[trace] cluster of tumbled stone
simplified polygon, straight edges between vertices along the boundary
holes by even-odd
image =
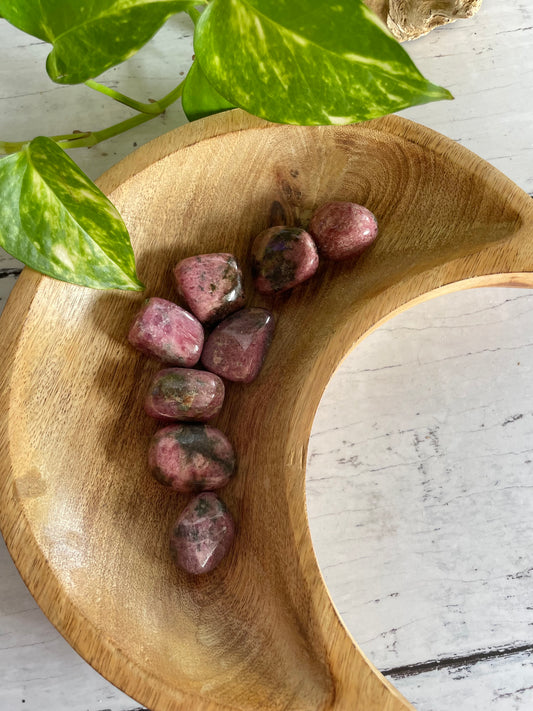
[[[225,396],[224,380],[248,383],[257,378],[273,336],[274,318],[265,308],[245,308],[242,275],[233,254],[215,253],[195,256],[182,260],[174,269],[175,286],[190,312],[170,301],[156,297],[148,298],[131,326],[128,339],[133,346],[168,365],[153,376],[144,404],[147,414],[162,422],[175,423],[157,431],[151,441],[148,457],[150,471],[158,481],[180,492],[196,494],[176,521],[171,538],[171,550],[178,565],[189,573],[204,573],[213,569],[229,549],[234,535],[234,523],[222,500],[212,492],[226,485],[235,472],[236,460],[232,445],[221,431],[204,423],[220,412]],[[205,338],[204,327],[213,329]],[[204,369],[195,368],[200,362]]]
[[[319,256],[335,261],[358,257],[376,238],[378,229],[376,218],[366,207],[349,202],[330,202],[320,207],[313,215],[306,232],[302,227],[274,226],[260,233],[253,241],[251,255],[256,288],[263,294],[272,294],[284,292],[312,277],[319,266]]]
[[[157,358],[168,366],[154,375],[145,399],[146,413],[163,422],[174,422],[155,433],[150,445],[148,458],[150,470],[158,481],[180,492],[196,494],[176,521],[171,537],[171,550],[177,565],[192,574],[206,573],[216,567],[231,547],[235,529],[234,523],[222,500],[213,492],[226,485],[235,472],[236,460],[232,445],[223,433],[205,423],[220,412],[225,396],[224,380],[248,384],[258,376],[274,334],[274,319],[269,310],[245,306],[242,273],[233,254],[212,253],[185,258],[173,270],[177,290],[190,312],[170,301],[155,297],[149,298],[135,318],[128,336],[130,343],[144,353]],[[261,294],[274,294],[286,291],[310,278],[319,266],[319,255],[335,260],[358,256],[377,236],[377,221],[369,210],[353,203],[335,202],[324,205],[314,213],[308,228],[277,226],[261,232],[251,243],[251,260],[255,286]],[[205,370],[195,368],[200,362]],[[206,338],[204,328],[211,329]]]

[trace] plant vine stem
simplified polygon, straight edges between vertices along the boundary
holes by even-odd
[[[130,118],[101,130],[93,132],[81,132],[50,137],[62,148],[67,149],[82,147],[90,147],[144,123],[163,113],[166,109],[180,97],[183,91],[184,80],[164,97],[150,106],[157,107],[157,111],[152,113],[140,113]],[[0,142],[0,152],[7,154],[16,152],[24,148],[31,141],[11,142]]]
[[[201,15],[200,11],[193,7],[188,9],[187,8],[186,12],[195,25],[196,25]]]
[[[0,141],[0,155],[5,155],[18,152],[31,142],[29,139],[25,141],[15,142],[8,142]],[[91,132],[80,132],[82,131],[76,133],[59,135],[52,136],[51,139],[58,143],[62,141],[72,139],[74,138],[79,139],[87,137],[91,135]]]
[[[158,102],[148,103],[143,103],[129,97],[111,88],[101,84],[91,79],[84,82],[86,86],[112,98],[121,103],[139,112],[154,115],[160,113]]]
[[[58,141],[57,143],[61,148],[66,149],[85,147],[91,147],[99,143],[115,136],[150,120],[159,114],[144,114],[140,113],[128,119],[101,130],[80,135],[75,133],[67,140]]]

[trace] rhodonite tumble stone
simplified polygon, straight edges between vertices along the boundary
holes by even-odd
[[[194,498],[185,508],[175,523],[171,536],[170,547],[176,565],[191,574],[203,574],[211,571],[219,564],[228,552],[234,539],[235,529],[233,519],[223,502],[213,492],[205,492]]]
[[[194,424],[174,424],[161,429],[153,437],[150,445],[148,460],[152,475],[163,484],[183,493],[198,492],[218,489],[227,484],[234,473],[236,461],[234,450],[226,436],[219,430],[208,425]]]
[[[135,318],[128,334],[128,339],[131,344],[145,354],[159,359],[169,364],[187,367],[195,365],[199,360],[204,340],[203,328],[199,321],[191,314],[176,304],[158,297],[152,297],[147,300]]]
[[[163,421],[207,421],[220,411],[224,398],[225,390],[223,382],[216,374],[199,370],[180,368],[168,368],[160,371],[154,376],[145,400],[145,409],[148,415]]]
[[[215,328],[206,341],[202,355],[202,363],[210,371],[231,381],[248,383],[255,379],[260,371],[273,337],[274,327],[274,319],[272,314],[265,309],[254,307],[243,309],[225,319]]]
[[[303,228],[276,226],[263,231],[254,239],[252,247],[252,267],[255,279],[255,285],[259,292],[266,294],[279,293],[285,291],[310,278],[315,272],[318,267],[319,261],[317,250],[312,237]]]
[[[340,260],[357,256],[367,248],[376,239],[378,232],[378,226],[376,218],[370,210],[358,204],[349,202],[331,202],[323,205],[314,213],[309,224],[308,229],[315,241],[321,255],[332,260]]]
[[[179,262],[174,269],[174,277],[178,291],[191,310],[202,323],[213,323],[222,319],[240,308],[244,305],[244,295],[242,281],[242,274],[233,255],[225,253],[214,253],[190,257]]]

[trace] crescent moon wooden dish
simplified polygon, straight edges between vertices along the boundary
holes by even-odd
[[[42,609],[71,645],[105,677],[153,711],[406,711],[413,708],[360,652],[336,613],[315,560],[305,512],[305,473],[307,442],[315,411],[333,371],[352,347],[387,318],[414,303],[443,292],[484,285],[533,285],[533,201],[498,171],[447,138],[395,116],[348,127],[298,127],[273,125],[234,111],[185,126],[136,151],[101,178],[100,185],[119,209],[130,231],[146,293],[100,292],[59,282],[25,269],[3,313],[0,370],[0,521],[4,537],[23,578]],[[150,377],[160,366],[132,349],[125,340],[130,323],[146,295],[176,299],[170,272],[178,259],[211,251],[233,252],[248,272],[248,304],[271,306],[278,320],[275,337],[260,377],[250,385],[228,384],[226,403],[215,424],[231,438],[239,457],[238,474],[222,494],[239,527],[233,551],[212,574],[193,578],[174,568],[168,550],[170,527],[187,500],[157,484],[147,473],[147,444],[157,425],[142,412],[142,401]],[[329,200],[351,200],[371,208],[380,223],[379,239],[356,262],[322,263],[313,279],[271,300],[252,293],[247,258],[251,238],[272,224],[305,225],[315,207]]]

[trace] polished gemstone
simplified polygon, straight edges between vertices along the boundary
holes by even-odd
[[[175,523],[171,536],[170,545],[171,552],[178,567],[192,574],[201,574],[209,572],[219,565],[228,552],[234,539],[235,529],[233,519],[222,500],[215,494],[211,492],[206,492],[200,494],[189,502]]]
[[[262,366],[273,337],[275,323],[273,315],[266,309],[253,307],[242,309],[222,321],[207,338],[202,355],[202,364],[210,371],[230,381],[243,382],[252,382],[258,375]]]
[[[148,415],[163,421],[207,421],[220,411],[224,398],[225,390],[223,382],[218,376],[210,372],[192,369],[180,368],[168,368],[160,371],[154,376],[145,400],[145,409]]]
[[[378,223],[372,212],[365,207],[352,202],[331,202],[323,205],[314,213],[309,224],[308,229],[318,248],[320,255],[333,260],[340,260],[357,256],[363,252],[376,239],[378,232]]]
[[[161,429],[153,436],[149,450],[148,461],[151,472],[158,481],[178,491],[185,493],[219,489],[228,483],[235,471],[236,458],[233,448],[227,437],[219,430],[208,425],[196,424],[174,424]]]
[[[269,228],[257,235],[253,242],[251,256],[256,289],[263,294],[269,294],[283,292],[310,278],[315,272],[318,267],[319,261],[317,250],[312,237],[303,228],[278,226]]]
[[[178,292],[191,310],[202,323],[215,323],[244,306],[244,294],[242,280],[242,274],[233,255],[226,253],[213,253],[194,256],[180,261],[174,269],[174,276]]]
[[[194,316],[173,302],[157,297],[148,298],[133,321],[128,336],[129,342],[136,348],[147,355],[154,357],[168,364],[189,367],[195,365],[199,360],[204,340],[204,334],[202,325]]]

